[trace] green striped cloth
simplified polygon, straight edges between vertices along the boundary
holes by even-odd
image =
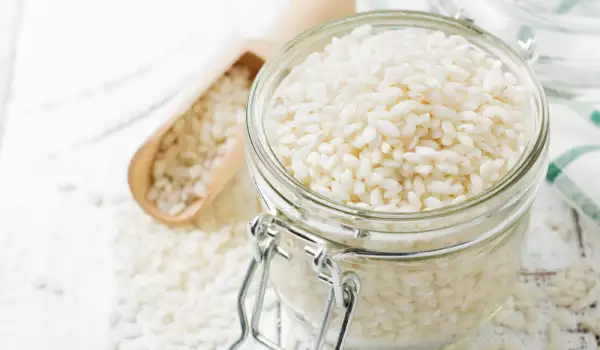
[[[595,109],[588,106],[568,106],[560,104],[551,104],[550,108],[551,126],[551,134],[549,154],[550,158],[546,181],[555,187],[569,204],[583,215],[600,226],[600,108]]]

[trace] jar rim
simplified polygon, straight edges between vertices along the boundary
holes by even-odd
[[[273,178],[282,186],[291,186],[298,197],[305,199],[323,209],[333,211],[343,215],[359,216],[364,220],[399,221],[411,222],[449,216],[483,204],[519,181],[536,163],[545,152],[548,139],[549,121],[549,112],[543,88],[534,76],[533,72],[517,51],[498,38],[467,21],[459,20],[432,13],[413,11],[384,10],[361,13],[314,27],[300,34],[286,44],[266,62],[252,84],[246,114],[245,136],[248,147],[247,152],[254,154]],[[339,203],[313,191],[303,185],[286,170],[277,158],[267,139],[262,117],[271,102],[270,97],[262,93],[266,88],[278,85],[276,81],[277,74],[282,72],[282,62],[291,61],[291,56],[308,43],[329,38],[345,33],[358,26],[372,23],[378,21],[401,27],[413,26],[436,30],[452,29],[456,33],[468,37],[481,37],[478,47],[483,43],[498,50],[502,54],[507,56],[519,69],[520,82],[532,90],[533,99],[530,114],[537,122],[531,139],[519,160],[501,180],[486,190],[460,203],[442,207],[437,209],[406,213],[378,211],[358,208]]]

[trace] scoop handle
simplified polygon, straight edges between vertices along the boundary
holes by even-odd
[[[295,36],[313,26],[354,14],[356,10],[355,0],[289,0],[289,3],[278,17],[277,21],[273,26],[269,28],[263,40],[273,41],[281,45],[285,43]]]

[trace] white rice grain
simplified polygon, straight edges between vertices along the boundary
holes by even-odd
[[[242,67],[234,67],[221,77],[176,121],[171,129],[164,136],[152,167],[153,182],[147,196],[150,201],[155,202],[158,209],[170,215],[176,215],[185,209],[188,204],[207,195],[206,186],[210,181],[212,170],[219,165],[221,159],[233,145],[236,135],[236,126],[243,121],[250,84],[249,70]],[[282,145],[291,145],[297,142],[298,137],[287,129],[277,140]],[[285,147],[280,149],[279,155],[288,154]]]
[[[379,196],[375,190],[381,181],[366,181],[365,193],[376,193],[366,198],[351,195],[354,191],[348,186],[348,196],[333,190],[335,164],[341,163],[351,171],[353,178],[366,179],[377,169],[391,169],[382,180],[411,181],[418,175],[424,183],[431,184],[442,176],[452,179],[452,184],[469,184],[469,186],[429,185],[426,191],[414,191],[423,206],[411,206],[416,210],[432,210],[448,204],[459,203],[493,186],[515,165],[525,146],[518,140],[527,140],[528,107],[523,98],[505,94],[504,91],[523,90],[512,73],[502,71],[503,64],[473,45],[455,46],[457,42],[466,41],[439,32],[403,30],[376,32],[368,26],[356,28],[360,34],[333,39],[323,52],[315,52],[293,69],[293,73],[283,79],[275,93],[271,108],[267,113],[269,139],[280,161],[297,178],[311,188],[316,181],[329,192],[337,193],[334,200],[350,205],[361,202],[371,206],[395,211],[406,210],[392,204],[393,197]],[[312,153],[327,157],[320,163],[324,171],[305,172],[292,169],[293,159],[312,165],[316,157]],[[282,145],[299,147],[292,153],[279,151]],[[337,95],[326,88],[327,83],[336,87]],[[409,187],[398,194],[405,201]],[[350,72],[362,72],[357,78]],[[283,136],[277,136],[282,130],[288,130]],[[341,160],[331,159],[337,153]],[[297,127],[306,124],[312,127]]]

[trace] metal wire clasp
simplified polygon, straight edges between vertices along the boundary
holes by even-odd
[[[270,263],[276,253],[290,260],[289,254],[278,247],[280,232],[284,231],[294,235],[306,244],[304,250],[312,259],[312,266],[319,279],[331,286],[326,304],[324,315],[314,343],[313,350],[321,350],[325,344],[326,336],[333,316],[333,312],[336,306],[345,310],[340,329],[335,342],[334,349],[342,349],[348,333],[353,315],[356,307],[357,297],[360,291],[360,282],[358,276],[350,271],[342,272],[337,264],[330,257],[323,241],[317,236],[307,231],[288,225],[272,215],[266,214],[256,217],[249,225],[249,233],[254,254],[249,264],[237,298],[237,307],[241,330],[241,336],[230,346],[230,350],[239,349],[247,339],[249,334],[259,343],[272,350],[283,350],[279,344],[265,337],[258,329],[263,307],[268,278]],[[245,308],[245,302],[254,274],[262,265],[262,270],[257,293],[252,312],[252,317],[250,321]]]

